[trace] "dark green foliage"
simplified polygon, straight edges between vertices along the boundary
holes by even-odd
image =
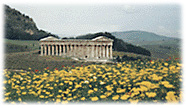
[[[149,56],[151,55],[150,51],[149,51],[144,48],[137,46],[131,45],[133,44],[129,44],[127,45],[126,45],[128,49],[128,52],[133,52],[134,53],[141,54]]]
[[[143,58],[140,56],[134,57],[125,55],[121,56],[123,57],[117,56],[115,60],[116,62],[120,62],[133,61],[139,60],[142,61],[150,61],[151,59],[147,57]]]
[[[14,9],[11,9],[9,6],[5,5],[5,26],[4,24],[5,28],[5,38],[15,40],[39,40],[41,38],[51,35],[56,37],[58,37],[50,33],[46,33],[48,32],[42,30],[38,30],[38,28],[36,26],[35,21],[34,23],[33,19],[26,15],[22,14],[18,11]]]
[[[117,62],[121,62],[121,60],[119,56],[116,57]]]
[[[160,45],[159,48],[161,48],[170,50],[172,48],[170,46],[166,46]]]

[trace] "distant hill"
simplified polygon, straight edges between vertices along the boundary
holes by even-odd
[[[168,56],[174,57],[180,57],[181,51],[181,39],[177,38],[168,37],[159,35],[154,33],[142,31],[126,31],[124,32],[112,32],[111,34],[115,36],[120,39],[124,40],[126,42],[131,43],[135,45],[139,46],[146,49],[151,52],[151,57],[167,59],[166,58],[170,57]]]
[[[180,41],[180,39],[178,38],[173,38],[159,35],[151,32],[141,31],[125,31],[123,32],[112,32],[111,34],[115,36],[120,39],[125,40],[123,41],[127,42],[137,45],[147,45],[158,44],[167,42],[171,42],[172,44],[172,42],[179,43]]]
[[[78,36],[77,35],[76,39],[91,39],[95,38],[99,36],[104,36],[110,38],[114,40],[113,45],[113,50],[116,51],[132,52],[133,53],[145,55],[149,56],[151,55],[150,51],[149,51],[144,48],[130,44],[126,42],[125,42],[121,39],[116,38],[115,36],[110,33],[106,32],[105,33],[101,32],[93,34],[89,34]]]
[[[18,11],[9,7],[10,6],[5,5],[4,10],[5,8],[5,37],[6,39],[19,40],[39,40],[41,38],[51,35],[55,37],[59,37],[55,35],[47,32],[43,30],[39,30],[36,25],[32,18],[29,18],[31,17],[25,15]]]

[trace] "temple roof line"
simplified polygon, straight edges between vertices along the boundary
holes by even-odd
[[[42,41],[115,41],[109,38],[104,36],[100,36],[92,39],[59,39],[52,36],[48,36],[50,37],[47,37],[39,40]]]

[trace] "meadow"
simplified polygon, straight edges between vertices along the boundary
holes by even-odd
[[[4,101],[10,103],[29,103],[33,102],[38,103],[84,103],[101,103],[109,103],[111,102],[122,103],[180,103],[182,100],[182,90],[181,86],[182,80],[182,65],[179,58],[170,58],[166,60],[145,60],[127,61],[111,65],[103,64],[95,64],[76,66],[67,66],[62,65],[60,70],[56,67],[53,71],[48,67],[41,71],[36,69],[35,71],[31,71],[33,69],[29,68],[30,71],[14,72],[9,70],[5,69],[3,73],[5,77],[3,82],[5,86],[4,87]]]
[[[4,73],[4,88],[4,102],[9,103],[63,103],[112,103],[110,102],[119,103],[178,103],[182,102],[182,89],[181,85],[182,81],[182,67],[181,60],[179,56],[166,57],[166,59],[164,59],[153,57],[148,57],[131,53],[113,51],[113,56],[126,56],[135,58],[140,57],[136,60],[128,60],[111,64],[105,64],[85,62],[75,61],[67,57],[53,56],[40,56],[38,52],[39,52],[39,46],[38,41],[33,41],[5,40],[6,45],[8,45],[4,56],[5,58]]]

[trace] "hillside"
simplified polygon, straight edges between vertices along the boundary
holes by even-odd
[[[115,37],[115,36],[110,33],[106,32],[105,33],[99,32],[101,33],[89,34],[84,35],[80,36],[77,36],[76,39],[92,39],[99,36],[104,36],[110,38],[114,40],[113,45],[113,50],[116,51],[132,52],[133,53],[145,55],[149,56],[151,55],[150,51],[146,50],[146,49],[139,46],[136,46],[123,41],[122,39],[119,39]]]
[[[9,7],[10,6],[5,5],[4,10],[5,8],[5,37],[6,39],[19,40],[39,40],[39,39],[47,36],[52,35],[56,37],[59,37],[55,35],[54,35],[43,30],[39,30],[36,25],[32,18],[29,18],[31,17],[25,15],[18,11]]]
[[[142,31],[127,31],[123,32],[112,32],[111,34],[115,36],[120,39],[124,40],[126,42],[131,43],[135,45],[139,46],[148,50],[151,52],[151,56],[157,58],[161,58],[165,59],[169,57],[170,56],[180,57],[181,51],[181,39],[177,38],[173,38],[159,35],[154,33]]]
[[[126,42],[132,43],[136,45],[141,45],[158,44],[168,42],[169,44],[169,42],[173,43],[171,42],[179,43],[180,41],[180,39],[179,38],[175,38],[163,36],[150,32],[142,31],[126,31],[122,32],[112,32],[111,34],[115,36],[120,39],[124,40]]]

